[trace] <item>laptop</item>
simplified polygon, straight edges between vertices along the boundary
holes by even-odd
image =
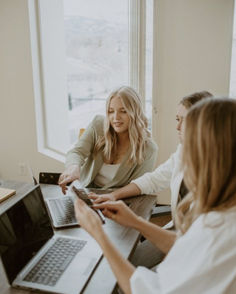
[[[68,195],[64,196],[55,197],[46,199],[45,200],[49,214],[52,224],[55,229],[59,229],[78,226],[78,222],[76,219],[74,211],[74,200],[78,197],[84,201],[89,205],[93,204],[88,197],[89,192],[93,192],[98,194],[102,194],[111,192],[113,190],[90,189],[84,188],[80,188],[73,182],[69,190]],[[103,223],[105,223],[105,218],[100,210],[95,210],[99,216]]]
[[[102,251],[94,239],[81,231],[83,238],[65,236],[61,234],[54,234],[41,192],[40,186],[36,185],[28,193],[23,196],[18,198],[12,205],[6,203],[0,206],[0,249],[1,261],[10,285],[21,288],[39,290],[53,293],[74,294],[80,293],[84,288],[102,256]]]

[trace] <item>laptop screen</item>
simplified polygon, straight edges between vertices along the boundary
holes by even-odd
[[[0,252],[2,260],[9,282],[12,283],[18,273],[39,250],[53,235],[53,231],[50,222],[42,197],[41,191],[38,185],[34,190],[29,193],[25,197],[15,204],[0,216]]]

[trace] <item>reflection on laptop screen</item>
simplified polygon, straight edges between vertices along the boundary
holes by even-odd
[[[50,224],[50,220],[46,211],[41,194],[40,186],[38,186],[25,197],[10,208],[0,216],[0,252],[10,284],[13,281],[17,274],[43,245],[53,236],[53,231]]]

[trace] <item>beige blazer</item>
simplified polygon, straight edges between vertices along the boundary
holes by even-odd
[[[94,179],[103,165],[103,159],[101,150],[94,159],[93,152],[94,148],[99,136],[103,136],[104,132],[103,129],[104,121],[104,117],[100,115],[97,115],[86,129],[85,131],[73,148],[67,153],[66,160],[66,167],[76,163],[81,169],[81,176],[80,180],[83,187],[92,187]],[[116,174],[112,181],[103,187],[105,189],[113,187],[121,187],[129,183],[133,180],[141,176],[145,173],[153,170],[157,157],[157,146],[152,139],[148,139],[145,154],[145,161],[141,164],[135,164],[131,165],[127,164],[129,153],[124,157]]]

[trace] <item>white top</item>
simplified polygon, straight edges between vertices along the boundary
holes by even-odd
[[[185,234],[177,240],[165,259],[157,268],[156,273],[143,267],[138,267],[131,278],[131,286],[133,294],[164,294],[196,294],[202,293],[207,294],[236,294],[236,208],[234,211],[223,213],[212,212],[201,216],[196,220]]]
[[[156,194],[161,191],[165,189],[170,188],[171,192],[171,205],[172,215],[175,215],[175,211],[177,206],[179,194],[180,186],[183,179],[183,173],[181,169],[181,158],[182,146],[180,143],[177,148],[176,152],[171,155],[168,160],[159,166],[152,172],[145,173],[144,175],[132,181],[134,183],[138,186],[142,193],[143,194]],[[171,227],[172,225],[170,222],[170,225],[164,227]]]
[[[100,170],[96,176],[94,180],[95,185],[99,186],[103,186],[107,184],[112,181],[116,174],[118,169],[119,169],[120,165],[121,164],[109,164],[103,163],[103,164]]]

